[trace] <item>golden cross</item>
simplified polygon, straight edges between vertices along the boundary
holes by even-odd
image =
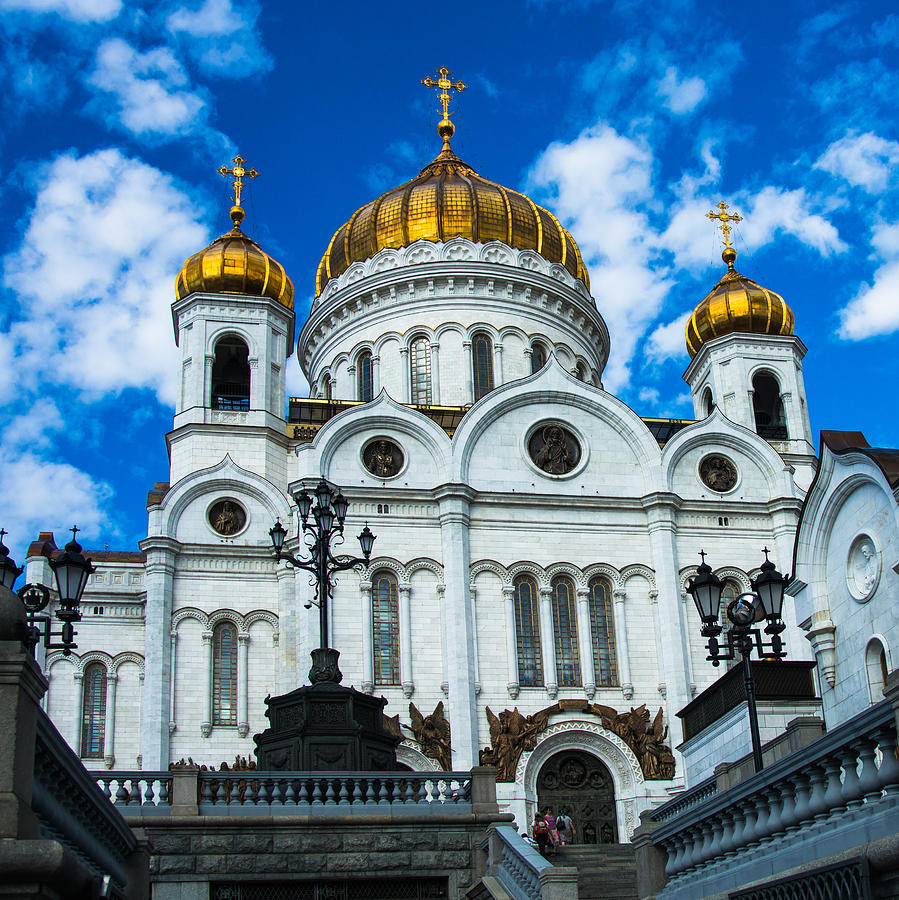
[[[717,213],[711,209],[707,214],[707,218],[714,222],[716,219],[720,224],[726,249],[732,249],[730,239],[730,222],[737,223],[743,220],[739,214],[730,214],[727,212],[728,206],[723,200],[716,207],[721,211]]]
[[[448,108],[450,100],[450,91],[453,90],[460,92],[469,87],[460,80],[455,82],[450,79],[451,73],[444,65],[438,70],[439,78],[435,80],[429,76],[419,82],[429,88],[435,87],[440,89],[438,99],[442,107],[443,119],[447,120],[449,116]]]
[[[241,206],[241,196],[245,185],[243,178],[255,179],[260,173],[254,168],[247,170],[244,165],[246,162],[239,154],[231,160],[234,164],[233,169],[223,165],[220,169],[215,170],[224,177],[233,176],[232,186],[234,191],[234,201],[236,206]]]

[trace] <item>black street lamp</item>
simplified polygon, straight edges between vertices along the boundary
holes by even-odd
[[[332,541],[336,544],[343,543],[344,523],[350,503],[339,489],[335,493],[326,480],[321,479],[314,492],[314,497],[303,488],[293,496],[299,510],[303,536],[309,552],[308,558],[302,559],[283,549],[287,531],[278,519],[269,532],[277,560],[284,560],[291,566],[312,572],[316,586],[316,599],[306,604],[307,608],[316,605],[320,611],[320,647],[312,652],[313,665],[309,673],[310,683],[315,684],[325,682],[340,683],[342,676],[338,666],[339,651],[328,647],[328,603],[333,594],[334,583],[332,576],[338,572],[351,569],[361,564],[368,565],[375,537],[367,525],[358,536],[363,556],[334,555],[331,550]]]
[[[751,653],[755,648],[760,659],[779,660],[786,656],[780,635],[785,627],[781,618],[784,590],[792,576],[782,576],[768,558],[769,551],[764,548],[765,560],[761,567],[761,573],[751,581],[752,592],[741,594],[727,606],[726,615],[732,626],[726,633],[726,648],[722,648],[717,639],[723,629],[719,621],[721,595],[725,584],[713,574],[710,566],[705,563],[705,550],[699,552],[703,561],[687,585],[687,591],[693,598],[702,622],[701,635],[708,639],[709,659],[716,668],[723,661],[732,661],[742,657],[744,684],[750,723],[750,731],[755,772],[760,772],[763,767],[754,684],[751,666]],[[768,621],[763,632],[770,636],[770,642],[765,642],[761,631],[751,626],[763,619]]]
[[[45,585],[28,583],[16,592],[25,607],[27,619],[27,632],[24,642],[33,655],[37,644],[42,641],[45,649],[60,649],[66,656],[76,649],[74,623],[81,620],[80,601],[89,576],[96,571],[90,559],[83,557],[81,548],[76,539],[78,529],[76,525],[72,529],[73,538],[55,558],[50,557],[49,564],[55,576],[58,595],[58,607],[54,615],[63,624],[59,633],[52,630],[53,619],[42,612],[50,603],[50,592]],[[2,541],[5,531],[0,528],[0,582],[10,589],[23,569],[15,565]],[[55,637],[61,638],[59,643],[52,642]]]

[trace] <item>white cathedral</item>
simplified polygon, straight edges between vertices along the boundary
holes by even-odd
[[[787,658],[816,660],[824,716],[844,720],[871,701],[892,663],[899,540],[896,456],[867,449],[862,436],[814,451],[803,381],[804,347],[784,298],[738,272],[728,243],[725,272],[690,318],[686,336],[695,420],[644,418],[602,387],[610,337],[575,240],[551,213],[524,195],[479,176],[451,150],[452,125],[444,114],[441,153],[416,177],[358,209],[332,237],[318,267],[312,311],[295,339],[294,287],[283,268],[242,230],[240,157],[231,171],[238,185],[232,230],[190,258],[177,276],[172,315],[179,360],[179,393],[168,444],[170,476],[148,493],[148,535],[135,552],[88,552],[97,566],[84,597],[75,653],[47,655],[47,711],[88,768],[158,771],[183,758],[215,766],[253,753],[253,735],[267,728],[264,699],[306,683],[311,649],[319,642],[309,574],[275,561],[268,531],[278,519],[288,527],[287,548],[301,552],[294,493],[325,478],[348,497],[347,551],[366,522],[377,535],[371,565],[341,574],[332,603],[330,645],[340,650],[343,683],[386,698],[404,733],[398,759],[415,770],[439,768],[410,731],[410,703],[427,716],[442,702],[451,731],[452,770],[470,769],[491,741],[491,721],[502,714],[523,733],[542,715],[532,734],[519,734],[514,764],[498,785],[499,800],[525,826],[538,800],[591,801],[574,816],[595,840],[628,840],[642,812],[686,784],[679,711],[723,672],[707,662],[699,619],[685,588],[702,550],[732,596],[747,590],[768,549],[779,570],[797,572],[784,612]],[[650,720],[668,755],[656,766],[610,726],[600,707]],[[28,581],[49,584],[53,534],[43,533],[28,549]],[[285,372],[294,354],[312,389],[308,400],[285,397]]]

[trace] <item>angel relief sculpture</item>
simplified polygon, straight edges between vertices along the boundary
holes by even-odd
[[[450,771],[452,767],[451,734],[450,725],[444,714],[444,706],[441,700],[435,708],[432,714],[423,716],[414,703],[410,703],[409,709],[412,731],[424,754],[437,762],[444,771]]]
[[[533,750],[536,745],[537,736],[547,727],[550,709],[546,709],[529,716],[522,715],[516,706],[513,711],[503,710],[497,717],[488,706],[486,712],[489,725],[492,747],[482,749],[479,754],[480,765],[492,765],[497,769],[496,782],[511,782],[515,780],[515,772],[522,752]]]
[[[603,727],[621,737],[636,755],[646,780],[668,780],[674,777],[675,761],[670,749],[664,742],[667,735],[667,727],[663,722],[663,712],[660,707],[650,727],[650,714],[644,704],[627,712],[621,713],[610,707],[595,704],[593,708],[601,717]]]

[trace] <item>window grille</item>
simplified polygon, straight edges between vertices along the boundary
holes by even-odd
[[[488,335],[481,333],[474,336],[472,344],[472,354],[474,397],[475,402],[480,399],[493,389],[494,385],[493,360],[493,351],[491,339]]]
[[[557,577],[552,584],[552,607],[557,675],[559,686],[565,687],[581,685],[581,678],[579,660],[575,589],[572,581],[566,577]]]
[[[589,598],[588,602],[596,684],[601,687],[617,686],[620,682],[618,678],[612,595],[610,583],[605,579],[599,578],[591,581],[589,587]]]
[[[374,575],[372,587],[372,627],[374,678],[376,684],[398,684],[400,680],[399,651],[398,592],[396,577],[387,572],[381,572]]]
[[[533,345],[531,356],[531,369],[532,373],[538,372],[546,363],[546,352],[544,346],[538,343]]]
[[[514,583],[514,606],[518,663],[518,678],[521,686],[530,687],[543,685],[543,680],[539,616],[538,593],[535,580],[529,576],[519,576]]]
[[[430,344],[428,340],[422,337],[413,341],[410,350],[411,398],[411,403],[418,405],[432,405],[431,365]]]
[[[81,745],[81,757],[89,759],[102,759],[104,755],[106,702],[106,668],[102,663],[94,662],[86,667],[83,678],[82,724]]]
[[[237,627],[231,622],[221,622],[215,628],[213,634],[213,676],[212,680],[213,700],[213,724],[225,726],[237,725]]]
[[[364,352],[359,356],[357,365],[358,393],[359,400],[366,402],[371,401],[373,396],[372,356],[370,352]]]

